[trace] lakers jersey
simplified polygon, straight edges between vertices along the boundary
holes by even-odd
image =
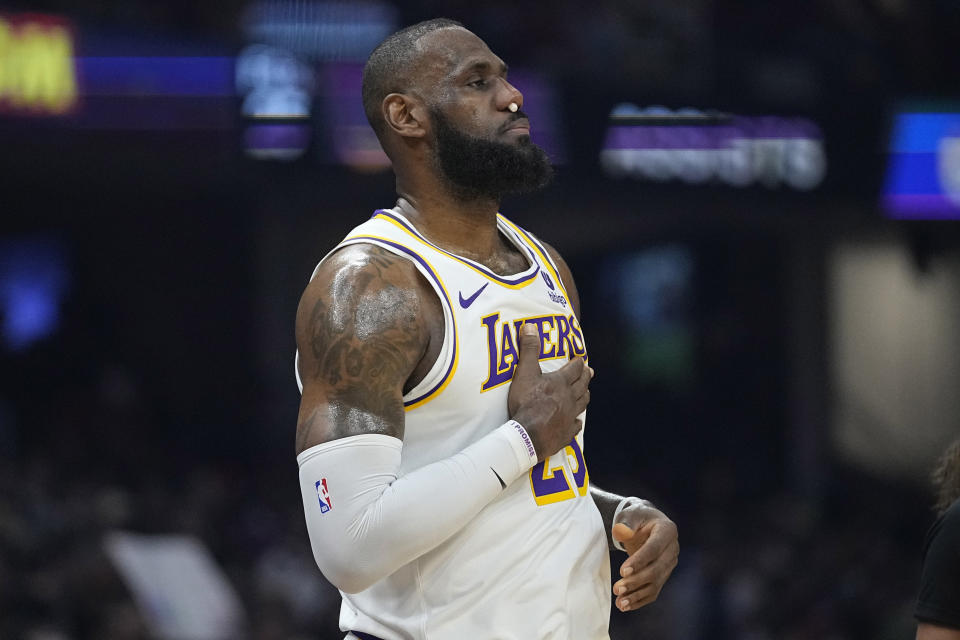
[[[610,573],[605,528],[590,494],[582,431],[563,449],[537,465],[525,476],[509,485],[466,526],[437,547],[360,593],[342,595],[340,628],[388,640],[608,640]],[[378,210],[371,219],[355,228],[336,248],[354,244],[373,244],[411,261],[434,289],[444,310],[445,334],[441,354],[425,378],[404,396],[405,420],[400,475],[455,454],[508,421],[507,396],[518,354],[520,326],[532,322],[539,332],[541,369],[556,370],[572,357],[587,355],[584,335],[556,267],[539,240],[502,216],[498,216],[499,233],[527,258],[528,267],[520,273],[503,277],[474,261],[452,254],[431,243],[396,210]]]

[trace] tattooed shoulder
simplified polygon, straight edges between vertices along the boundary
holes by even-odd
[[[403,421],[402,387],[423,357],[429,342],[429,334],[423,321],[421,291],[416,270],[409,261],[371,244],[343,248],[325,261],[303,295],[297,315],[297,341],[300,354],[300,373],[304,388],[298,436],[298,450],[307,445],[301,438],[323,441],[363,433],[380,433],[402,437]]]

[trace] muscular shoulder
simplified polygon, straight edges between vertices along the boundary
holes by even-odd
[[[402,437],[403,415],[402,397],[404,385],[423,357],[431,340],[424,307],[431,303],[425,292],[423,279],[409,261],[373,245],[354,245],[343,248],[324,260],[302,296],[296,318],[296,337],[300,356],[299,371],[303,386],[300,422],[298,426],[298,450],[324,441],[361,433],[380,433]]]
[[[316,329],[325,329],[334,334],[355,330],[359,338],[398,328],[414,329],[420,308],[423,291],[420,277],[411,262],[375,245],[358,244],[342,248],[322,262],[302,296],[297,314],[297,332],[298,346],[312,345],[316,339],[326,337],[316,333]]]

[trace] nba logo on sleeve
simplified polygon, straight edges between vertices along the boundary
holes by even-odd
[[[332,504],[329,492],[327,486],[326,478],[323,478],[316,482],[315,485],[316,490],[319,501],[321,513],[326,513],[332,509]]]

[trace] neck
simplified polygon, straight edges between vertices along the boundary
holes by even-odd
[[[417,229],[433,243],[449,251],[482,261],[501,249],[502,243],[497,226],[498,201],[494,199],[483,199],[465,200],[455,195],[442,185],[436,184],[429,188],[414,188],[398,178],[397,183],[398,198],[397,207],[403,215],[416,225]]]

